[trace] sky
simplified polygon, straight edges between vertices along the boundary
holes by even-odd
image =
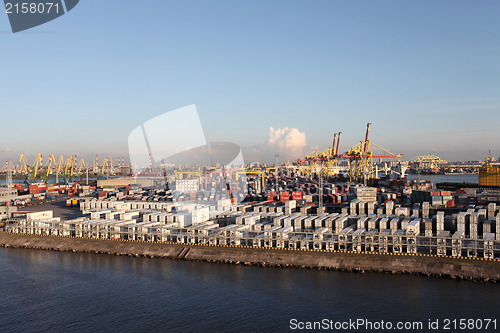
[[[409,159],[421,154],[434,154],[448,160],[483,160],[490,149],[495,157],[500,155],[500,1],[423,0],[417,1],[256,0],[252,1],[193,0],[179,1],[82,0],[73,10],[55,20],[29,30],[12,34],[6,13],[0,13],[1,68],[0,85],[1,128],[0,133],[0,163],[7,159],[18,160],[21,152],[33,159],[36,153],[73,154],[91,159],[95,154],[128,158],[128,137],[138,126],[164,113],[195,104],[207,142],[231,142],[240,146],[246,161],[272,162],[277,152],[280,159],[293,159],[317,149],[324,150],[331,144],[333,133],[343,131],[341,150],[345,151],[363,139],[367,122],[372,122],[371,140],[395,153],[402,153]]]

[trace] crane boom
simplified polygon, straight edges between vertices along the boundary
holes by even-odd
[[[369,146],[369,137],[371,125],[371,123],[368,123],[367,126],[365,138],[363,150],[363,152],[367,153]]]
[[[331,157],[334,157],[336,154],[336,147],[337,135],[339,134],[335,133],[334,133],[332,146],[331,151]]]
[[[338,132],[338,136],[337,141],[336,151],[335,155],[338,156],[339,154],[340,143],[342,134],[342,132]]]

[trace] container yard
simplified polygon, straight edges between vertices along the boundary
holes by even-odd
[[[319,214],[306,214],[300,205],[293,207],[290,200],[280,204],[256,202],[230,205],[222,200],[211,203],[187,203],[104,200],[93,198],[79,198],[79,207],[83,216],[76,219],[63,220],[52,216],[52,211],[32,213],[17,212],[5,227],[6,232],[17,234],[47,235],[104,239],[113,239],[207,245],[227,245],[285,249],[307,249],[312,250],[423,254],[446,256],[495,259],[500,258],[500,212],[495,202],[456,213],[447,213],[435,210],[429,202],[417,203],[410,207],[396,206],[392,200],[380,204],[375,201],[353,201],[346,207],[338,208],[338,212],[327,212]],[[368,190],[362,193],[373,193]]]
[[[130,170],[120,163],[119,167],[113,166],[112,159],[105,158],[101,166],[97,158],[93,165],[86,168],[84,160],[78,165],[75,159],[61,157],[58,165],[52,154],[49,165],[43,169],[39,153],[32,168],[22,155],[23,171],[32,177],[39,173],[49,176],[55,172],[67,181],[61,183],[35,182],[14,183],[11,179],[0,192],[0,202],[6,203],[0,213],[4,219],[0,226],[8,234],[46,236],[204,246],[239,247],[243,248],[399,255],[481,259],[495,261],[500,259],[500,191],[491,186],[495,176],[489,160],[481,170],[479,179],[485,186],[458,188],[454,190],[439,190],[428,180],[412,180],[405,177],[408,166],[434,169],[446,162],[434,156],[423,156],[404,163],[399,160],[403,155],[392,153],[369,140],[371,124],[367,124],[364,141],[340,154],[341,133],[336,133],[331,147],[322,152],[317,150],[294,163],[236,166],[219,170],[213,166],[184,166],[180,168],[162,165],[151,165],[135,177],[118,173]],[[55,200],[60,211],[64,206],[67,211],[54,214],[50,202]],[[101,178],[89,179],[89,171]],[[76,180],[71,178],[85,175],[85,179]],[[383,162],[387,157],[398,161]]]

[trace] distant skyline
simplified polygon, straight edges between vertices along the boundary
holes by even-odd
[[[273,162],[276,152],[283,159],[293,159],[318,148],[323,151],[331,144],[333,133],[342,131],[342,152],[362,140],[367,122],[373,123],[371,140],[393,152],[406,154],[405,161],[422,154],[434,154],[448,160],[483,160],[490,149],[494,157],[500,157],[500,1],[332,1],[183,1],[151,0],[145,3],[111,0],[85,0],[64,16],[28,31],[12,34],[6,14],[0,12],[0,39],[2,43],[1,107],[0,164],[11,158],[16,163],[22,152],[32,159],[36,153],[73,154],[86,158],[110,156],[128,157],[127,137],[133,129],[150,119],[169,111],[193,104],[197,107],[207,142],[222,141],[235,143],[242,147],[246,161]]]

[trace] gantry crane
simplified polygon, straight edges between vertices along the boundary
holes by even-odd
[[[362,183],[366,184],[371,179],[375,178],[375,170],[373,160],[373,158],[399,158],[405,156],[401,154],[394,154],[376,144],[369,139],[369,136],[371,127],[371,123],[368,123],[365,135],[365,139],[358,144],[350,148],[348,151],[343,154],[342,158],[346,158],[349,159],[349,171],[350,181]],[[374,155],[372,148],[373,146],[379,149],[386,154],[378,155]]]
[[[310,176],[313,174],[325,174],[331,176],[336,176],[339,172],[339,160],[341,156],[339,155],[340,139],[341,141],[342,132],[338,132],[333,134],[333,142],[331,147],[329,147],[323,151],[316,149],[305,157],[304,159],[299,159],[296,164],[300,166],[301,173]]]
[[[434,169],[438,168],[443,164],[447,163],[447,161],[440,158],[440,157],[433,155],[421,155],[423,156],[418,156],[410,160],[410,165],[416,169]]]

